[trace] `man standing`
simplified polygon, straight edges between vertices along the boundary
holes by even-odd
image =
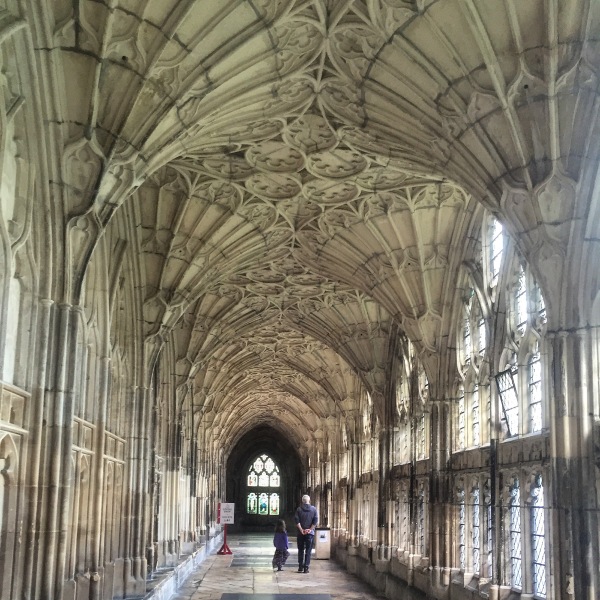
[[[297,536],[298,558],[299,567],[298,572],[308,573],[310,562],[315,530],[318,520],[318,513],[316,508],[310,504],[310,498],[307,494],[302,497],[302,504],[298,508],[295,515],[295,520],[298,531]]]

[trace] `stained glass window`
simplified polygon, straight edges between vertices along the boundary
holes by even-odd
[[[278,493],[269,492],[270,488],[279,488],[281,481],[278,467],[268,455],[264,454],[255,458],[250,467],[247,477],[247,486],[250,488],[259,488],[254,492],[247,494],[247,514],[272,515],[280,515],[280,497]]]
[[[258,513],[261,515],[265,515],[269,514],[268,495],[264,492],[259,495],[259,506]]]
[[[274,515],[278,515],[279,513],[279,495],[276,493],[272,493],[271,495],[270,493],[269,506],[269,514]]]

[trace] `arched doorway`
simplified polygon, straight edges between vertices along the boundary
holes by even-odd
[[[254,428],[243,436],[232,450],[227,463],[227,502],[235,502],[235,525],[229,528],[233,531],[272,531],[278,518],[286,520],[289,530],[293,525],[293,514],[303,493],[302,486],[304,479],[301,461],[298,452],[280,432],[269,426]]]

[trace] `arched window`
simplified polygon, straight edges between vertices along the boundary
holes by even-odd
[[[280,488],[280,479],[279,468],[271,458],[266,453],[256,457],[249,468],[247,478],[247,488],[255,488],[247,494],[247,514],[270,515],[280,515],[280,496],[273,488]]]

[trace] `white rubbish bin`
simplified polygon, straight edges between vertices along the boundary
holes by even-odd
[[[331,541],[330,528],[316,528],[315,535],[315,559],[330,559],[331,547]]]

